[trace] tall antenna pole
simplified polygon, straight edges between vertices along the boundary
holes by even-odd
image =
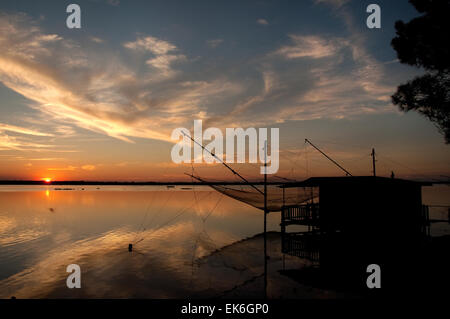
[[[323,155],[337,166],[346,173],[347,176],[354,176],[339,164],[327,155],[312,143],[307,139],[305,139],[305,143],[308,143]]]
[[[373,170],[373,175],[375,178],[376,174],[376,166],[375,164],[376,160],[375,155],[376,157],[375,150],[376,149],[372,148],[372,152],[371,154],[372,158]]]

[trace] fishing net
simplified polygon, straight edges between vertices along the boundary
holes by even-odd
[[[313,200],[317,202],[318,194],[318,187],[309,187],[289,188],[283,189],[276,185],[267,185],[267,207],[270,212],[281,211],[282,205],[298,205],[307,203]],[[264,196],[256,190],[250,186],[208,185],[217,191],[235,199],[262,210],[264,209]],[[264,191],[264,185],[255,186],[262,191]]]

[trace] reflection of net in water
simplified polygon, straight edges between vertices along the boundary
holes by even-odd
[[[312,188],[308,187],[285,189],[280,188],[274,185],[267,185],[267,207],[269,211],[280,211],[283,205],[297,205],[308,202],[312,200],[317,201],[318,195],[318,188]],[[248,186],[235,186],[209,185],[214,189],[230,197],[262,210],[264,209],[264,196],[260,193]],[[263,185],[258,187],[262,189]]]

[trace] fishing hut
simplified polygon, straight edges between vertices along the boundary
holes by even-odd
[[[366,272],[367,265],[376,264],[382,266],[398,265],[426,240],[429,230],[429,220],[426,207],[422,205],[421,187],[429,184],[399,179],[370,176],[349,176],[345,177],[313,177],[301,182],[289,183],[279,186],[285,190],[289,188],[303,188],[303,192],[311,190],[311,194],[317,194],[301,205],[283,205],[281,211],[282,253],[309,259],[325,270],[354,273]]]

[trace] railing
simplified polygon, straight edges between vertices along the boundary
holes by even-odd
[[[425,205],[422,205],[421,216],[421,221],[420,225],[421,229],[421,234],[425,236],[430,236],[430,230],[429,211],[429,206]]]
[[[439,233],[447,223],[447,227],[450,227],[450,206],[446,205],[422,205],[421,226],[421,233],[424,235],[429,237],[434,235],[436,231]]]
[[[427,219],[430,223],[436,222],[446,222],[450,224],[450,206],[446,205],[423,205],[424,208],[425,206],[428,214]]]
[[[296,257],[305,258],[311,261],[315,262],[319,262],[319,258],[320,256],[319,252],[320,242],[318,236],[308,233],[283,233],[282,238],[282,252]]]
[[[282,223],[291,222],[303,222],[308,221],[315,222],[319,220],[319,204],[304,204],[306,205],[284,206],[282,208],[282,212],[281,216],[282,220]]]

